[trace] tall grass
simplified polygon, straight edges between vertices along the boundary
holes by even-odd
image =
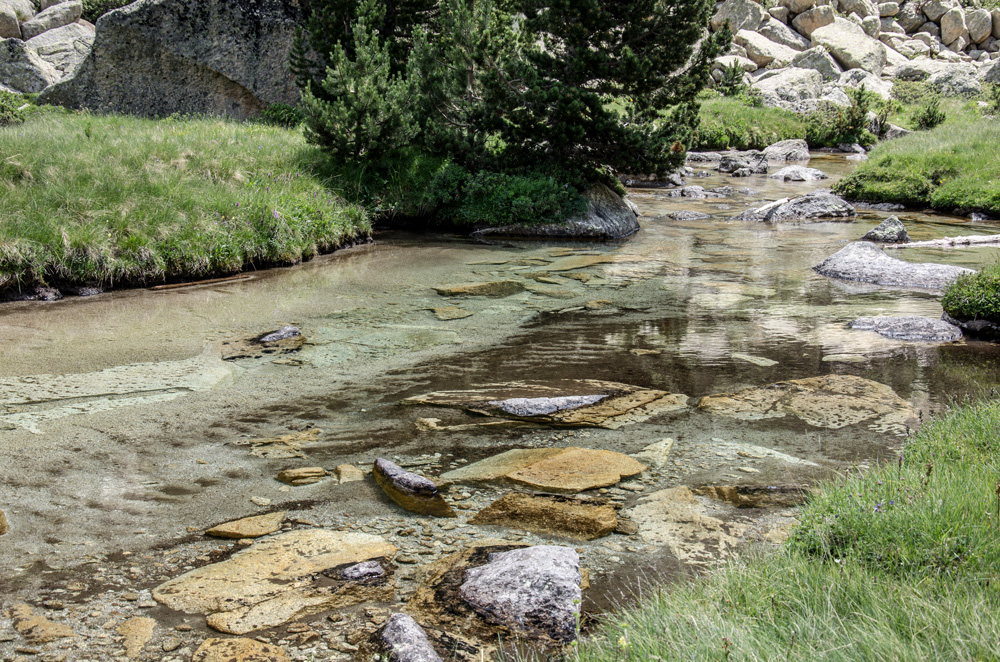
[[[806,139],[807,120],[804,116],[783,109],[749,105],[745,100],[739,97],[726,97],[706,93],[702,96],[696,150],[737,149],[762,149],[776,142],[788,139]]]
[[[316,173],[319,156],[295,130],[214,119],[149,120],[127,117],[52,112],[36,113],[25,123],[0,130],[0,291],[42,284],[57,286],[69,284],[132,285],[234,273],[254,266],[295,263],[369,233],[370,223],[362,208],[344,203]]]
[[[928,425],[907,443],[900,462],[898,458],[865,472],[852,474],[826,487],[805,509],[798,529],[780,552],[751,556],[686,585],[649,594],[637,606],[609,616],[600,630],[567,656],[585,662],[638,660],[1000,660],[1000,594],[996,586],[1000,564],[1000,499],[997,482],[1000,477],[1000,401],[960,408]]]

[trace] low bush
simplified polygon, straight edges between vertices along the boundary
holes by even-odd
[[[26,99],[20,95],[15,93],[0,90],[0,127],[23,123],[27,117]]]
[[[947,288],[941,302],[944,311],[953,318],[963,320],[983,319],[1000,324],[1000,262],[983,269],[977,273],[964,276]]]
[[[810,114],[808,118],[807,131],[807,142],[814,147],[833,147],[843,144],[859,144],[867,147],[877,142],[877,137],[872,131],[869,112],[874,112],[879,116],[878,125],[883,125],[889,109],[879,96],[861,86],[860,88],[845,88],[852,104],[846,108],[830,104]]]
[[[260,122],[274,126],[293,128],[299,126],[304,120],[304,113],[300,108],[288,104],[280,103],[276,103],[268,106],[263,110],[258,118]]]
[[[118,9],[134,2],[136,0],[83,0],[83,19],[95,24],[100,17],[109,12]]]
[[[946,113],[940,108],[940,100],[936,98],[926,104],[918,107],[913,112],[913,116],[912,121],[915,128],[919,130],[929,130],[943,123],[946,119]]]

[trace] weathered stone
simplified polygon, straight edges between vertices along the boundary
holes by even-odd
[[[758,67],[753,61],[745,57],[730,55],[722,56],[716,59],[713,68],[722,69],[731,67],[735,65],[739,66],[744,71],[749,73],[755,71]]]
[[[762,76],[754,82],[753,87],[762,94],[765,106],[794,108],[801,101],[818,98],[822,93],[823,77],[819,72],[813,69],[804,69],[789,67],[768,75]]]
[[[525,289],[523,284],[517,281],[493,281],[441,286],[432,288],[440,295],[449,297],[470,296],[478,296],[494,298],[502,298],[523,292]]]
[[[869,17],[877,17],[879,13],[877,4],[871,0],[839,0],[839,9],[843,15],[855,14],[862,19]]]
[[[911,0],[902,4],[895,18],[908,34],[918,30],[918,28],[926,22],[927,18],[920,8],[919,3]]]
[[[606,501],[551,495],[516,493],[509,493],[482,510],[471,520],[470,524],[504,526],[528,531],[553,534],[585,540],[590,540],[606,536],[617,528],[617,516],[615,508]]]
[[[376,635],[379,645],[389,662],[441,662],[442,658],[436,652],[422,627],[409,615],[401,613],[394,613]]]
[[[945,13],[940,19],[941,35],[941,39],[944,44],[951,44],[959,38],[968,38],[969,32],[965,20],[965,15],[964,10],[960,7],[954,7]]]
[[[937,22],[951,9],[955,7],[958,3],[954,0],[931,0],[928,2],[924,2],[922,6],[922,11],[930,21]]]
[[[828,178],[827,175],[820,170],[796,165],[783,168],[768,176],[769,178],[778,179],[782,181],[814,181]]]
[[[153,637],[156,625],[156,620],[146,617],[133,617],[118,626],[117,631],[124,639],[123,644],[127,658],[134,659],[139,656],[146,645]]]
[[[260,358],[295,352],[301,349],[307,340],[296,327],[286,326],[276,331],[268,332],[255,337],[222,342],[222,360],[228,360]]]
[[[0,7],[4,8],[8,11],[13,14],[19,23],[25,22],[31,19],[36,13],[36,8],[32,0],[0,0]]]
[[[102,16],[93,50],[72,78],[48,89],[41,102],[71,107],[159,117],[175,113],[225,115],[242,119],[254,116],[270,103],[298,103],[299,92],[288,70],[288,59],[295,30],[304,17],[301,3],[282,0],[262,0],[253,3],[225,2],[218,0],[153,0],[131,4]]]
[[[892,140],[909,135],[913,132],[893,124],[889,124],[882,137],[883,140]]]
[[[974,272],[968,269],[947,265],[928,263],[912,263],[889,257],[875,244],[868,242],[855,242],[848,245],[816,266],[814,270],[823,275],[844,280],[865,282],[883,286],[912,289],[941,291],[961,275]]]
[[[860,68],[880,76],[886,64],[886,55],[882,44],[864,33],[860,27],[849,21],[837,17],[833,23],[817,28],[811,33],[812,45],[823,45],[843,68],[848,69]]]
[[[206,535],[216,537],[236,539],[256,538],[279,531],[286,515],[284,511],[244,518],[228,522],[211,528],[205,531]]]
[[[350,566],[342,570],[340,574],[341,578],[351,581],[358,581],[381,577],[385,576],[385,571],[380,562],[376,561],[367,561]]]
[[[969,97],[979,95],[982,91],[982,85],[978,76],[979,72],[974,64],[968,63],[956,63],[947,66],[930,75],[926,81],[928,86],[940,93],[947,96],[962,96]]]
[[[992,32],[992,17],[988,9],[970,9],[965,16],[965,21],[971,43],[980,44],[990,37]]]
[[[790,507],[800,505],[810,496],[813,491],[802,485],[708,485],[695,488],[691,490],[696,494],[732,504],[740,508]]]
[[[962,332],[960,328],[945,321],[938,319],[911,316],[909,317],[883,317],[859,318],[850,322],[848,326],[853,329],[873,331],[887,338],[909,341],[934,342],[955,342],[962,339]]]
[[[828,5],[822,5],[809,10],[800,14],[793,19],[792,23],[796,30],[805,36],[811,38],[813,32],[817,29],[834,23],[836,16],[833,8]]]
[[[379,457],[373,464],[373,475],[377,483],[390,498],[404,509],[420,514],[441,517],[456,517],[455,513],[443,498],[434,482],[427,478],[404,470],[396,464]]]
[[[804,51],[810,47],[810,40],[802,36],[783,23],[773,19],[768,19],[758,28],[757,32],[774,42],[788,47],[796,51]]]
[[[241,634],[278,625],[314,614],[371,600],[390,600],[393,594],[391,562],[382,563],[388,575],[370,583],[343,581],[338,574],[340,569],[366,560],[391,558],[397,550],[380,537],[366,534],[310,529],[291,532],[262,539],[225,561],[198,568],[158,586],[152,596],[162,604],[182,612],[207,614],[208,625],[223,632]]]
[[[10,527],[7,520],[4,510],[0,509],[0,535],[4,535],[10,531]]]
[[[443,306],[429,309],[437,316],[437,318],[443,321],[448,321],[466,318],[472,316],[472,312],[457,306]]]
[[[511,450],[492,457],[443,474],[440,479],[450,482],[465,483],[494,482],[512,482],[545,491],[563,493],[575,493],[590,489],[615,485],[623,478],[637,475],[645,469],[644,465],[625,455],[611,451],[569,447],[563,448],[524,449]]]
[[[574,239],[597,240],[616,240],[629,237],[640,229],[636,215],[630,206],[621,196],[606,185],[602,183],[593,186],[584,193],[587,203],[587,211],[580,216],[559,223],[527,224],[483,228],[471,233],[475,236],[490,236],[522,238]]]
[[[15,630],[22,635],[29,644],[45,644],[59,639],[72,637],[76,636],[70,626],[62,623],[57,623],[49,620],[43,616],[36,614],[30,606],[24,603],[14,604],[9,613]]]
[[[26,45],[30,48],[43,60],[49,63],[63,76],[72,75],[90,51],[94,40],[94,31],[76,22],[62,27],[47,31],[27,41]]]
[[[881,17],[894,17],[900,13],[900,3],[893,1],[888,2],[883,2],[878,5],[879,15]]]
[[[862,237],[861,241],[868,241],[886,243],[906,243],[910,241],[909,236],[902,222],[895,216],[890,216],[883,221],[876,227],[871,230]]]
[[[882,18],[879,25],[880,41],[883,35],[898,35],[902,39],[906,37],[906,31],[898,22],[891,18]]]
[[[945,313],[941,318],[948,323],[956,326],[962,330],[968,336],[982,340],[994,342],[1000,342],[1000,324],[996,321],[985,319],[977,319],[965,318],[959,319],[953,318]]]
[[[0,39],[21,39],[20,23],[15,12],[13,7],[9,6],[6,2],[0,1]]]
[[[819,72],[822,77],[824,82],[829,82],[838,81],[843,71],[826,49],[820,46],[817,46],[804,51],[795,56],[791,62],[791,66],[803,69],[811,69]]]
[[[80,19],[83,8],[81,0],[69,0],[53,6],[43,11],[21,25],[21,32],[24,39],[29,40],[45,32],[71,24]]]
[[[402,404],[439,406],[462,409],[475,414],[527,421],[543,425],[567,427],[600,427],[612,429],[647,419],[653,415],[686,409],[687,396],[611,382],[592,380],[565,380],[551,384],[518,382],[489,385],[473,390],[435,392],[406,398]],[[582,396],[596,398],[590,405],[576,399]],[[531,412],[520,408],[525,400],[531,400]]]
[[[579,555],[569,547],[542,545],[491,554],[487,564],[467,570],[464,581],[459,589],[459,596],[487,621],[506,627],[511,631],[567,643],[576,639],[576,625],[582,597]]]
[[[780,0],[779,4],[787,9],[794,14],[800,14],[808,11],[817,5],[817,0]]]
[[[726,0],[711,20],[711,28],[716,31],[728,23],[731,31],[735,33],[741,30],[748,30],[755,31],[765,19],[767,15],[761,5],[751,0]]]
[[[192,662],[291,662],[285,650],[281,647],[245,638],[232,638],[228,639],[210,638],[204,641],[195,652],[192,658]]]
[[[882,80],[880,77],[862,69],[855,69],[842,73],[839,82],[840,86],[844,88],[853,88],[857,89],[864,87],[866,91],[874,93],[886,100],[891,99],[893,85],[891,82]]]
[[[764,387],[703,397],[698,407],[712,413],[747,421],[795,416],[810,426],[831,429],[839,429],[847,426],[865,423],[869,429],[905,435],[909,421],[917,416],[915,411],[888,386],[852,375],[828,375],[824,376],[779,382]]]
[[[863,19],[861,25],[862,29],[868,36],[877,38],[879,37],[881,25],[880,19],[874,16],[868,16]]]
[[[768,8],[768,14],[773,18],[787,25],[790,14],[790,10],[786,7],[780,6],[775,6]]]
[[[364,472],[356,466],[348,464],[343,464],[335,467],[335,474],[341,484],[360,481],[364,480]]]
[[[774,222],[793,220],[843,218],[855,218],[857,213],[854,207],[838,197],[828,193],[818,192],[791,199],[782,199],[755,209],[749,209],[737,216],[735,220]]]
[[[992,23],[992,36],[997,39],[1000,39],[1000,8],[996,8],[991,11]]]
[[[669,457],[675,441],[671,438],[667,438],[660,441],[648,445],[638,452],[631,455],[641,461],[658,468],[665,465]]]
[[[60,74],[52,65],[45,61],[32,49],[25,42],[18,39],[1,39],[0,44],[0,80],[7,87],[21,93],[36,93],[60,79]]]
[[[787,46],[776,43],[758,33],[744,29],[737,32],[734,38],[735,43],[745,48],[747,52],[747,57],[761,67],[765,67],[773,62],[786,66],[795,56],[797,52]]]
[[[261,336],[258,340],[262,343],[272,343],[292,338],[299,337],[301,334],[300,329],[294,326],[285,326],[276,331],[267,333]]]
[[[791,139],[782,141],[769,145],[764,151],[764,156],[769,163],[774,162],[795,162],[810,161],[810,156],[808,143],[804,140],[798,139]]]
[[[271,438],[241,439],[231,443],[235,446],[249,446],[251,455],[267,459],[278,459],[305,458],[305,453],[301,450],[305,446],[316,442],[323,430],[316,428]]]
[[[281,471],[276,477],[278,481],[286,483],[293,486],[300,486],[318,483],[328,475],[322,467],[300,467],[302,468],[289,469]]]

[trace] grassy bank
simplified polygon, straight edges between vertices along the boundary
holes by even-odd
[[[981,117],[971,112],[949,113],[949,120],[932,130],[913,133],[900,139],[879,144],[855,172],[838,183],[836,190],[850,199],[871,202],[890,202],[951,212],[955,210],[1000,213],[1000,155],[995,147],[1000,142],[1000,122],[995,118]]]
[[[751,105],[739,97],[729,97],[706,93],[702,96],[699,116],[700,122],[695,150],[744,149],[761,149],[781,140],[806,138],[806,120],[804,116],[782,109]]]
[[[590,662],[636,660],[996,660],[1000,632],[1000,595],[995,588],[1000,566],[1000,497],[997,486],[1000,475],[1000,401],[962,408],[924,427],[906,446],[900,458],[866,471],[854,473],[828,486],[804,510],[796,533],[778,553],[751,557],[686,585],[647,594],[637,607],[612,615],[602,629],[571,654],[571,659]]]
[[[255,124],[244,124],[212,119],[179,119],[153,120],[49,111],[34,113],[26,123],[0,129],[0,293],[41,285],[60,286],[86,284],[106,286],[139,285],[228,274],[266,265],[295,263],[369,234],[370,225],[363,208],[343,202],[317,172],[317,151],[307,147],[299,131]]]

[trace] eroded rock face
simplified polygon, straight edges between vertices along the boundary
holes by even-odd
[[[281,511],[236,520],[213,527],[205,531],[206,535],[215,537],[239,539],[260,537],[280,530],[287,512]]]
[[[427,478],[403,469],[396,464],[379,457],[373,464],[373,475],[377,483],[392,500],[406,510],[420,514],[441,517],[455,517],[456,515],[440,494],[434,482]]]
[[[313,614],[370,600],[391,600],[393,594],[391,558],[397,549],[378,536],[313,529],[291,532],[264,539],[227,560],[196,569],[158,586],[153,592],[154,599],[170,608],[189,613],[207,614],[207,624],[218,631],[240,634],[275,626]],[[379,560],[387,574],[377,579],[354,582],[343,580],[339,573],[342,568],[373,559]]]
[[[291,662],[284,649],[280,647],[246,638],[210,638],[205,640],[195,652],[192,658],[192,662]]]
[[[475,390],[435,392],[408,398],[402,403],[413,405],[429,405],[462,409],[475,414],[561,427],[600,427],[613,429],[646,419],[656,414],[686,410],[687,396],[613,382],[594,380],[564,380],[559,382],[549,383],[512,382],[487,385]]]
[[[19,633],[31,644],[45,644],[56,640],[75,636],[73,630],[66,624],[54,622],[35,612],[28,604],[20,603],[11,608],[10,613],[14,628]]]
[[[514,632],[522,632],[537,637],[545,637],[562,643],[576,639],[576,621],[582,597],[579,555],[569,547],[543,545],[491,554],[487,564],[467,570],[464,581],[459,589],[459,596],[486,620],[505,627]]]
[[[588,205],[587,211],[581,216],[559,223],[524,225],[513,225],[480,229],[474,232],[474,236],[525,238],[548,238],[613,240],[622,239],[636,233],[640,228],[636,214],[626,201],[614,191],[603,184],[597,184],[585,193]]]
[[[470,524],[502,526],[535,532],[555,534],[585,540],[592,540],[612,533],[619,524],[615,508],[605,501],[539,494],[509,493],[482,510],[471,520]]]
[[[575,493],[590,489],[615,485],[623,478],[638,475],[647,467],[634,459],[618,452],[569,447],[565,448],[515,449],[443,474],[441,480],[461,483],[510,482],[545,491],[563,493]]]
[[[916,418],[916,413],[907,401],[902,399],[889,386],[851,375],[827,375],[818,377],[778,382],[764,387],[747,389],[743,391],[707,396],[700,400],[699,409],[739,420],[752,421],[793,416],[814,427],[836,429],[864,423],[868,429],[896,434],[906,434],[909,423]]]
[[[387,621],[377,635],[380,646],[391,662],[441,662],[442,658],[437,654],[423,629],[411,616],[401,613],[394,613]]]
[[[911,240],[902,222],[895,216],[890,216],[877,226],[862,237],[862,241],[868,241],[884,243],[906,243]]]
[[[964,268],[932,263],[910,263],[890,257],[874,244],[869,242],[855,242],[848,245],[816,266],[814,270],[822,275],[852,281],[867,282],[872,284],[899,288],[941,291],[960,276],[974,272]]]
[[[100,18],[94,48],[74,77],[47,90],[40,102],[78,108],[160,117],[174,113],[222,115],[243,119],[256,115],[270,103],[296,103],[299,95],[287,64],[295,27],[302,22],[302,6],[291,0],[259,0],[255,2],[222,2],[218,0],[145,0],[106,14]]]
[[[859,318],[849,323],[849,327],[853,329],[873,331],[887,338],[910,341],[937,342],[955,342],[962,339],[962,333],[961,329],[943,320],[911,316],[909,317],[881,317]]]
[[[95,38],[94,30],[78,23],[72,23],[62,27],[47,31],[29,40],[27,44],[40,58],[48,63],[59,72],[62,77],[72,75],[90,52]]]
[[[31,48],[24,42],[18,39],[0,39],[0,80],[7,87],[21,93],[36,93],[60,79],[60,74],[52,65],[44,60]]]

